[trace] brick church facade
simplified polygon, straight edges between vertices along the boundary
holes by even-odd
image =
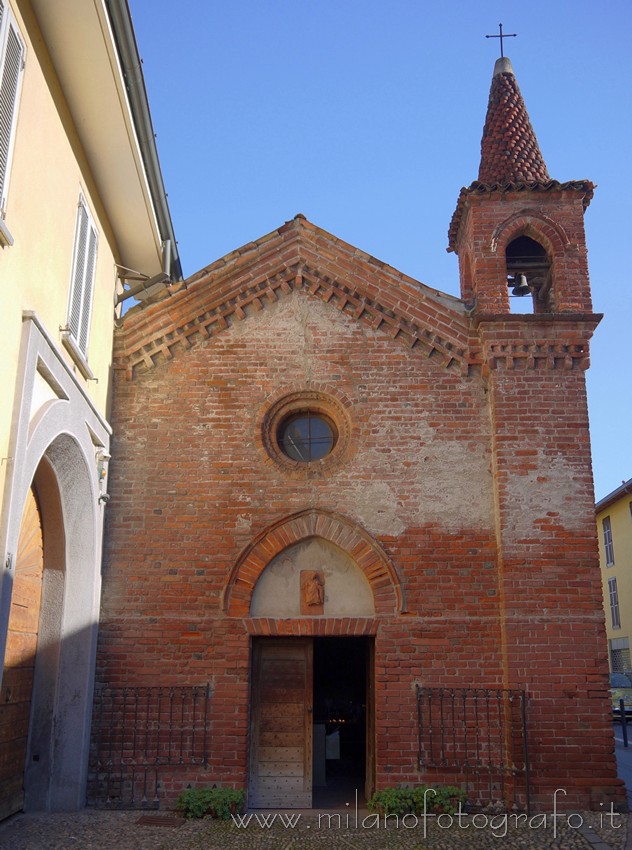
[[[585,380],[591,336],[599,320],[591,304],[583,219],[594,188],[589,181],[560,182],[550,179],[508,59],[500,59],[493,75],[478,179],[460,193],[448,240],[459,259],[461,299],[437,292],[320,229],[301,215],[208,266],[171,292],[129,312],[116,335],[112,458],[97,674],[99,688],[136,706],[160,688],[163,700],[173,700],[169,743],[181,757],[154,759],[160,800],[189,785],[222,784],[246,787],[250,806],[311,806],[320,790],[346,777],[363,793],[404,783],[459,783],[476,803],[498,800],[550,810],[556,788],[559,806],[590,808],[623,800],[614,762],[595,524]],[[187,689],[202,688],[197,723],[184,722],[191,712]],[[528,315],[509,312],[512,291],[534,305]],[[194,733],[205,740],[197,757],[183,740]],[[117,710],[96,706],[112,714],[98,734],[111,735]]]

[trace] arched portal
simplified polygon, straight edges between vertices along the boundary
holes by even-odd
[[[404,588],[393,564],[378,543],[353,521],[332,512],[310,510],[282,519],[264,531],[242,553],[230,574],[224,594],[224,607],[229,616],[243,618],[251,635],[251,718],[248,796],[250,806],[264,808],[277,807],[336,806],[352,799],[356,789],[368,796],[374,787],[375,743],[374,695],[374,639],[380,618],[395,616],[405,610]]]
[[[99,602],[103,506],[100,502],[99,456],[108,451],[110,428],[83,387],[54,346],[34,313],[23,314],[19,380],[16,389],[0,523],[0,544],[3,553],[0,580],[0,659],[3,669],[12,608],[19,604],[21,579],[14,569],[21,560],[25,505],[35,493],[42,539],[41,606],[37,617],[34,606],[28,616],[37,620],[37,639],[31,636],[29,653],[32,670],[30,709],[22,712],[28,731],[25,758],[19,757],[25,810],[75,810],[84,806],[85,798]],[[2,713],[8,714],[7,691],[2,688]]]
[[[85,569],[87,564],[94,563],[97,544],[94,483],[82,448],[72,436],[63,433],[54,438],[41,457],[27,491],[16,551],[2,685],[3,721],[0,725],[0,739],[11,748],[10,768],[0,774],[0,817],[22,810],[77,808],[83,804],[86,772],[96,633],[96,619],[99,587],[98,574]]]
[[[99,576],[86,573],[85,565],[94,562],[97,544],[94,485],[82,449],[69,434],[60,434],[48,447],[36,471],[35,480],[41,508],[43,535],[43,563],[42,601],[37,651],[34,668],[33,696],[25,775],[25,808],[29,810],[73,808],[81,804],[85,788],[96,635]],[[57,730],[72,730],[72,734],[59,734]]]

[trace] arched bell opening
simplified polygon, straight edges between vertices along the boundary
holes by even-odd
[[[537,313],[550,312],[552,301],[552,263],[548,253],[542,244],[526,235],[520,235],[508,243],[505,251],[507,280],[510,298],[510,308],[512,313],[523,313],[532,312]]]

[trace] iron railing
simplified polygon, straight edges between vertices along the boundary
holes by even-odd
[[[162,768],[189,765],[208,765],[210,685],[183,687],[141,687],[111,688],[99,687],[95,690],[87,796],[88,805],[120,807],[158,807],[160,800],[160,773]]]
[[[464,784],[466,791],[481,803],[494,802],[498,800],[530,810],[530,790],[526,711],[526,693],[521,690],[461,688],[426,688],[417,686],[417,699],[419,738],[419,765],[422,770],[442,771]]]

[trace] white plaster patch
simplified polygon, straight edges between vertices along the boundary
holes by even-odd
[[[353,494],[350,500],[354,514],[365,528],[370,529],[373,534],[380,535],[399,536],[405,529],[407,524],[404,520],[404,511],[390,485],[380,480],[371,482],[354,482],[352,489]]]
[[[585,492],[585,483],[574,479],[575,470],[563,456],[550,457],[538,451],[538,458],[533,460],[537,468],[522,475],[515,475],[506,481],[507,499],[515,509],[506,521],[508,530],[517,538],[532,537],[541,533],[541,523],[549,521],[548,513],[553,512],[560,515],[557,521],[568,531],[576,530],[585,534],[583,513],[575,509],[576,504],[583,501]]]
[[[414,522],[420,524],[440,520],[442,525],[453,528],[491,526],[493,522],[493,484],[490,458],[484,446],[480,443],[457,441],[436,441],[422,449],[417,461],[416,470],[419,498],[417,508],[414,512]]]
[[[238,515],[236,522],[236,529],[242,531],[250,531],[252,524],[252,519],[250,515]]]
[[[432,438],[433,430],[417,422],[418,436],[409,440],[409,450],[391,448],[387,454],[377,450],[367,452],[366,458],[376,480],[372,482],[361,482],[353,485],[354,513],[365,527],[375,534],[399,535],[406,527],[422,525],[432,522],[447,528],[488,527],[493,525],[493,484],[489,456],[483,443],[437,440]]]

